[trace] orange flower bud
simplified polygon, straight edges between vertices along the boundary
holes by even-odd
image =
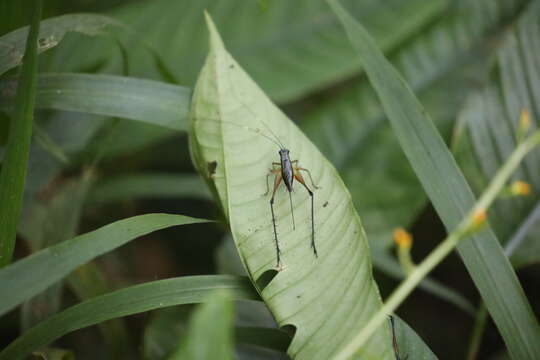
[[[520,129],[524,132],[526,132],[529,130],[531,123],[529,110],[525,108],[521,110],[519,121],[519,125]]]
[[[410,249],[412,245],[412,235],[402,228],[396,228],[398,229],[394,230],[393,237],[396,244],[401,248],[405,248]]]
[[[486,221],[487,215],[485,209],[478,209],[474,212],[472,222],[472,227],[473,229],[477,229],[484,225]]]
[[[531,186],[527,182],[521,181],[514,181],[511,185],[510,187],[512,195],[517,195],[526,196],[530,194],[531,192]]]

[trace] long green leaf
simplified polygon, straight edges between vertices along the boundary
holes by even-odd
[[[205,199],[209,199],[209,191],[199,176],[183,174],[179,175],[175,174],[157,173],[144,173],[136,174],[124,175],[107,179],[102,182],[97,184],[90,196],[90,201],[97,203],[112,202],[122,200],[146,197],[154,198],[159,197],[185,197]]]
[[[60,74],[43,74],[38,77],[36,107],[81,112],[92,114],[123,118],[141,121],[175,130],[185,130],[187,127],[186,123],[190,93],[189,89],[156,81],[109,75],[64,73]],[[13,87],[11,80],[3,80],[0,84],[0,91],[8,95]],[[12,99],[6,95],[0,102],[0,106],[8,107]]]
[[[36,199],[23,215],[19,225],[19,235],[24,238],[31,248],[31,252],[35,252],[59,242],[67,240],[76,235],[81,214],[87,197],[88,191],[94,180],[93,172],[84,172],[81,177],[64,182],[59,186],[55,187],[54,192],[45,199]],[[22,304],[21,314],[23,331],[59,310],[61,306],[62,292],[64,288],[64,281],[58,281],[42,292]],[[99,267],[92,261],[79,267],[67,277],[67,284],[81,301],[110,291],[110,287]],[[129,356],[132,346],[130,346],[125,325],[121,319],[115,319],[98,325],[100,330],[107,345],[107,349],[113,358],[123,355]]]
[[[115,318],[176,305],[198,303],[206,300],[210,293],[219,289],[229,290],[235,299],[250,299],[255,300],[259,298],[247,279],[239,277],[222,275],[214,275],[210,276],[196,276],[175,278],[151,282],[133,286],[91,299],[67,309],[45,320],[25,333],[0,352],[0,360],[13,360],[22,358],[37,349],[72,331],[100,323]]]
[[[180,341],[180,346],[176,352],[167,359],[172,360],[212,360],[216,359],[233,360],[233,305],[231,296],[227,291],[221,290],[210,294],[206,302],[200,305],[196,308],[191,316],[190,322],[187,331]]]
[[[45,289],[50,285],[63,278],[78,266],[83,264],[136,238],[157,230],[173,226],[205,222],[209,220],[193,218],[181,215],[163,214],[146,214],[114,222],[96,230],[76,237],[33,254],[11,265],[0,270],[0,283],[11,290],[4,294],[0,300],[0,316],[25,300]]]
[[[194,92],[190,122],[190,144],[195,165],[216,191],[229,220],[233,236],[242,260],[252,281],[258,284],[261,295],[280,326],[291,325],[297,329],[287,353],[297,359],[327,359],[362,326],[363,322],[381,307],[381,299],[372,276],[367,243],[360,220],[352,205],[350,195],[333,167],[318,150],[280,110],[276,108],[225,49],[215,27],[208,19],[210,34],[210,52]],[[321,187],[314,191],[314,209],[315,241],[318,252],[316,257],[310,244],[312,240],[310,199],[306,190],[298,187],[292,194],[296,223],[296,231],[292,231],[289,199],[283,186],[276,193],[275,214],[284,267],[276,272],[276,251],[268,198],[264,196],[267,170],[277,158],[278,146],[270,141],[273,132],[281,143],[288,144],[292,159],[310,171],[314,182]],[[361,351],[361,358],[394,359],[389,326],[382,328]],[[268,285],[264,286],[269,276],[274,276]],[[307,185],[311,187],[310,177],[306,174]]]
[[[37,43],[42,4],[41,0],[38,0],[32,10],[31,23],[24,55],[20,79],[18,84],[14,114],[11,121],[9,136],[0,174],[0,268],[10,263],[15,245],[16,235],[16,230],[22,206],[22,198],[27,170],[28,158],[32,128],[37,76]]]
[[[357,50],[365,70],[380,98],[404,151],[447,229],[452,230],[472,207],[475,201],[473,194],[434,125],[402,78],[384,57],[364,28],[359,24],[335,1],[330,1],[331,6],[343,23],[351,41]],[[483,298],[513,357],[517,359],[533,359],[540,351],[540,329],[518,280],[496,237],[490,229],[486,229],[472,238],[460,244],[458,250]]]
[[[39,53],[56,46],[68,32],[78,32],[90,35],[102,34],[102,29],[109,25],[118,25],[118,22],[105,16],[92,14],[70,14],[42,21],[39,33],[39,42],[35,44]],[[22,57],[22,52],[27,44],[26,40],[29,32],[29,27],[23,27],[0,37],[0,74],[20,64]]]
[[[66,277],[66,283],[81,302],[97,296],[103,295],[111,291],[113,283],[107,276],[106,272],[99,266],[99,262],[95,261],[91,261],[79,267]],[[118,318],[97,324],[98,328],[101,333],[103,339],[108,353],[112,359],[133,356],[136,352],[129,335],[129,329],[124,319]]]

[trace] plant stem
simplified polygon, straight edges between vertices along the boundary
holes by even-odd
[[[479,210],[484,211],[490,206],[511,175],[519,165],[522,160],[527,153],[540,143],[540,130],[534,133],[520,144],[517,147],[505,163],[499,170],[487,188],[465,218],[460,222],[455,230],[424,259],[414,270],[409,273],[407,277],[390,296],[385,303],[366,325],[334,358],[334,360],[343,360],[347,359],[355,353],[369,338],[377,329],[397,308],[429,272],[443,260],[456,246],[460,240],[470,235],[473,223],[474,214]]]
[[[469,345],[469,348],[466,360],[476,360],[480,346],[480,345],[485,328],[488,315],[487,310],[482,300],[481,302],[475,318],[475,322]]]
[[[39,28],[42,5],[42,0],[37,0],[32,7],[30,29],[28,33],[25,51],[17,87],[14,112],[10,122],[10,128],[0,175],[0,268],[10,263],[15,245],[17,227],[21,211],[32,131],[34,106],[36,93],[37,55]]]

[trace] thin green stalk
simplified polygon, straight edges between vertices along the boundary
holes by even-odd
[[[412,259],[410,249],[411,248],[398,246],[397,250],[397,254],[399,261],[401,267],[404,272],[405,275],[411,272],[415,267],[415,265]]]
[[[477,357],[485,327],[488,316],[487,310],[484,303],[481,302],[475,318],[475,322],[469,345],[469,349],[467,355],[467,360],[475,360]]]
[[[62,163],[62,164],[67,165],[69,161],[68,157],[62,147],[55,143],[47,133],[45,130],[44,130],[36,123],[33,127],[33,131],[35,136],[35,140],[39,143],[41,147],[53,157]]]
[[[14,113],[10,125],[10,130],[0,177],[0,267],[10,264],[15,244],[17,226],[21,210],[27,167],[32,130],[33,114],[36,90],[37,66],[37,47],[42,4],[41,0],[36,0],[32,9],[31,22],[17,90]]]
[[[532,135],[518,146],[498,172],[480,198],[470,211],[468,215],[462,220],[454,231],[439,245],[415,268],[392,294],[381,308],[371,319],[361,331],[354,337],[352,341],[341,350],[334,358],[334,360],[345,360],[352,356],[370,337],[383,322],[387,321],[389,315],[393,313],[397,308],[429,272],[443,260],[456,246],[460,240],[471,234],[471,231],[474,227],[474,215],[479,211],[486,211],[517,167],[527,153],[540,143],[540,129]]]

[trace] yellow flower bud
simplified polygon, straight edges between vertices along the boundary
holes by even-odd
[[[402,228],[397,228],[394,232],[393,234],[393,238],[396,244],[401,248],[405,248],[410,249],[412,245],[412,235]]]
[[[474,229],[478,229],[485,224],[487,216],[485,209],[478,209],[474,212],[472,220],[472,228]]]
[[[525,108],[521,110],[519,121],[519,126],[521,130],[522,131],[526,133],[529,130],[531,123],[529,110]]]
[[[511,185],[510,187],[512,195],[517,195],[526,196],[530,194],[531,192],[531,186],[527,182],[521,181],[514,181]]]

